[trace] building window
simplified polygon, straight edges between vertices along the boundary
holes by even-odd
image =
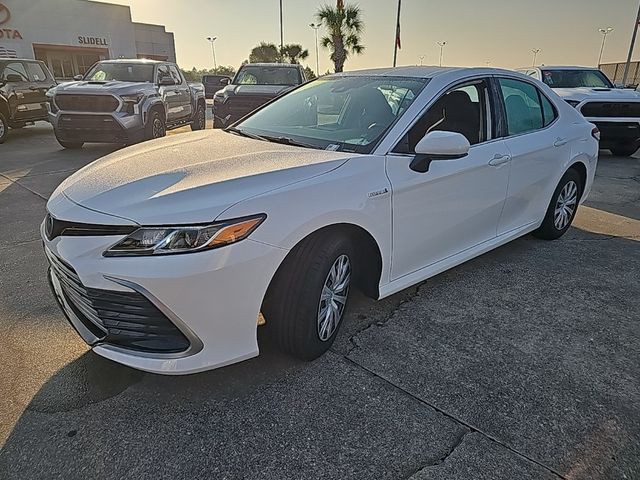
[[[79,74],[84,75],[94,64],[100,60],[100,56],[97,54],[81,54],[76,57],[77,61]]]

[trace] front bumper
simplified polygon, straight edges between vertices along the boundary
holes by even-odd
[[[132,144],[144,140],[145,134],[143,114],[128,114],[123,112],[103,113],[81,113],[64,111],[60,110],[55,113],[49,112],[49,121],[53,127],[56,135],[61,141],[76,142],[117,143]]]
[[[256,336],[257,321],[264,295],[272,277],[288,251],[248,239],[223,248],[198,253],[152,257],[103,257],[102,253],[123,236],[83,237],[59,237],[50,241],[43,235],[46,250],[72,268],[84,288],[123,294],[139,294],[158,308],[189,341],[189,347],[181,352],[160,353],[126,348],[100,338],[100,332],[91,329],[61,292],[59,281],[54,274],[50,277],[56,297],[70,322],[97,354],[137,369],[162,374],[187,374],[224,366],[259,355]]]
[[[640,119],[626,118],[608,118],[604,119],[600,117],[587,118],[587,120],[596,125],[600,131],[600,142],[601,148],[605,148],[622,144],[636,143],[640,143]]]

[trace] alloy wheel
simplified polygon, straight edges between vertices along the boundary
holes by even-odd
[[[340,323],[346,305],[349,289],[351,277],[351,267],[348,255],[341,255],[335,261],[330,269],[323,286],[318,309],[317,324],[318,335],[321,341],[328,341],[336,331]]]
[[[198,114],[198,125],[200,129],[204,129],[206,120],[205,119],[205,112],[203,109],[199,109]]]
[[[152,131],[153,137],[154,139],[163,137],[164,135],[164,126],[162,122],[159,118],[155,118],[153,121],[153,127]]]
[[[576,183],[571,179],[563,188],[559,194],[554,213],[554,224],[557,230],[563,230],[571,221],[576,210],[578,199],[578,188]]]
[[[2,117],[0,115],[0,137],[1,139],[4,135],[6,131],[6,127],[7,128],[4,122]]]

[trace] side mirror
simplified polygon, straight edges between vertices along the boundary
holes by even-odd
[[[224,77],[226,78],[222,78],[219,80],[219,84],[225,86],[229,85],[232,79]]]
[[[73,78],[74,81],[79,81],[83,80],[83,75],[75,75]]]
[[[172,77],[170,76],[164,76],[162,77],[161,77],[158,83],[161,86],[165,86],[174,85],[176,84]]]
[[[470,144],[467,138],[460,133],[444,131],[434,131],[425,135],[418,143],[415,148],[416,156],[409,166],[412,170],[422,173],[427,172],[431,162],[437,160],[449,160],[462,158],[468,155]]]

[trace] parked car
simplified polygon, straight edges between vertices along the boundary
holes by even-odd
[[[587,67],[545,66],[537,68],[519,69],[524,73],[544,82],[552,88],[568,103],[582,113],[587,119],[598,127],[601,133],[601,147],[610,150],[613,154],[623,156],[632,156],[640,147],[640,93],[627,89],[616,88],[603,72],[595,68]]]
[[[295,64],[265,63],[254,63],[241,66],[230,84],[217,92],[214,96],[214,103],[212,110],[214,117],[214,128],[225,128],[266,103],[288,91],[294,87],[305,82],[306,78],[302,66]]]
[[[229,76],[221,75],[204,75],[202,78],[202,82],[204,86],[205,90],[205,95],[207,99],[213,99],[216,92],[222,89],[231,83],[231,79]]]
[[[0,59],[0,143],[4,142],[8,136],[9,128],[16,129],[21,128],[36,121],[47,120],[47,100],[46,92],[56,84],[55,80],[45,64],[40,61],[29,59]]]
[[[58,141],[63,147],[72,149],[81,148],[84,143],[97,142],[131,144],[165,136],[167,130],[190,125],[192,130],[200,130],[205,128],[206,103],[203,84],[197,83],[187,83],[179,68],[174,63],[137,59],[123,59],[99,61],[82,77],[77,77],[75,81],[62,84],[50,91],[51,103],[49,118]]]
[[[544,84],[518,73],[494,69],[407,67],[329,75],[298,88],[267,105],[229,129],[178,136],[116,152],[93,163],[66,179],[51,196],[41,231],[51,268],[49,276],[55,295],[72,325],[97,354],[139,369],[166,374],[184,374],[227,365],[258,355],[257,324],[265,318],[267,330],[286,352],[306,360],[317,358],[330,347],[339,329],[352,288],[359,288],[374,299],[386,297],[530,232],[543,239],[557,239],[566,232],[592,185],[597,164],[598,130]],[[338,115],[318,113],[317,106],[341,102]]]

